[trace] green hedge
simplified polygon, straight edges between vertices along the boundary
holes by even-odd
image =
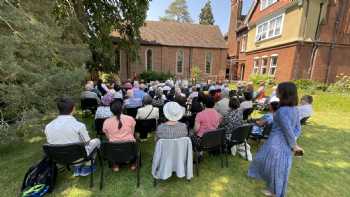
[[[140,79],[142,79],[147,82],[159,80],[160,81],[164,81],[170,78],[174,78],[174,74],[173,76],[170,72],[166,73],[153,71],[146,71],[140,74]]]

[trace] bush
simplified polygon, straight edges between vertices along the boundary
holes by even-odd
[[[256,74],[252,74],[251,76],[250,74],[249,80],[253,82],[254,84],[258,84],[259,82],[263,81],[268,85],[274,84],[275,82],[274,77],[268,75]]]
[[[334,84],[330,85],[328,89],[333,92],[344,93],[350,93],[350,76],[344,75],[345,74],[341,74],[336,77],[336,82]]]
[[[326,91],[327,91],[328,87],[328,85],[320,82],[311,80],[304,79],[300,79],[298,80],[294,80],[294,82],[298,88],[299,89],[306,91],[313,92],[317,90]]]
[[[173,76],[170,72],[166,73],[159,72],[153,71],[146,71],[140,74],[140,79],[142,79],[147,82],[159,80],[157,81],[164,81],[170,78],[174,78],[174,74]]]

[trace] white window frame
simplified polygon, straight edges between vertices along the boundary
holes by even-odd
[[[240,52],[245,52],[246,50],[247,36],[248,35],[244,35],[243,37],[242,35],[241,41]]]
[[[153,67],[154,61],[153,62],[154,58],[153,49],[149,48],[148,47],[145,51],[145,69],[146,71],[153,71]],[[148,61],[148,59],[147,54],[149,50],[152,52],[151,59],[151,69],[149,70],[148,69],[147,65]]]
[[[261,62],[260,69],[259,73],[263,75],[269,74],[268,73],[268,68],[269,60],[268,56],[262,56],[261,59],[260,64]],[[266,64],[264,64],[264,60],[266,60]],[[263,69],[265,69],[265,73],[263,73]]]
[[[260,3],[260,11],[261,11],[267,8],[277,2],[279,0],[261,0]]]
[[[184,70],[184,66],[185,56],[184,50],[180,49],[176,52],[176,64],[175,69],[177,74],[183,74]],[[178,61],[179,53],[182,53],[182,59],[181,72],[178,72]]]
[[[272,76],[276,76],[275,75],[277,71],[278,63],[277,63],[278,61],[278,54],[272,54],[270,57],[270,64],[268,74]],[[276,63],[274,66],[273,64],[272,58],[273,58],[277,58]],[[273,74],[271,74],[272,68],[275,68],[275,70]]]
[[[211,52],[206,52],[205,55],[205,62],[204,67],[205,65],[204,69],[206,74],[212,74],[210,73],[212,73],[213,61],[214,57],[213,59],[213,53]],[[211,55],[210,68],[210,72],[208,73],[207,70],[207,59],[209,53]]]
[[[259,66],[260,57],[254,57],[253,62],[253,74],[259,74],[259,69],[260,71]]]
[[[259,42],[265,40],[274,38],[279,36],[282,35],[283,26],[284,20],[284,16],[285,14],[283,13],[261,23],[256,26],[256,31],[255,42]],[[277,25],[277,19],[280,18],[281,16],[281,22],[279,27],[279,31],[280,32],[276,33]],[[272,22],[274,22],[272,29],[270,27]],[[270,35],[269,34],[271,30],[273,33],[274,34]],[[263,26],[267,25],[266,26],[266,27]]]

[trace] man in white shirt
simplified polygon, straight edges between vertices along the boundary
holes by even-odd
[[[49,144],[63,144],[78,143],[83,142],[81,143],[86,143],[85,148],[88,155],[92,153],[95,149],[100,147],[100,139],[91,139],[86,128],[85,124],[82,123],[76,120],[72,115],[75,109],[74,103],[71,99],[67,98],[61,98],[57,100],[57,105],[59,112],[59,116],[48,124],[46,126],[44,131]],[[75,173],[76,176],[85,176],[91,173],[87,172],[79,173],[82,169],[76,168]]]
[[[221,100],[216,103],[214,109],[218,112],[223,116],[224,116],[228,113],[230,109],[229,104],[229,91],[225,89],[224,89],[221,94]]]
[[[306,95],[301,98],[301,100],[300,104],[297,108],[299,112],[299,117],[301,121],[304,118],[310,117],[311,116],[313,112],[312,105],[313,101],[313,97],[309,95]]]

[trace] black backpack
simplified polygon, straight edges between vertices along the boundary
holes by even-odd
[[[57,167],[49,158],[45,156],[40,162],[36,164],[31,167],[30,168],[25,175],[22,185],[21,190],[22,192],[27,189],[39,184],[43,184],[49,187],[48,191],[49,193],[53,191],[56,180],[57,174]]]

